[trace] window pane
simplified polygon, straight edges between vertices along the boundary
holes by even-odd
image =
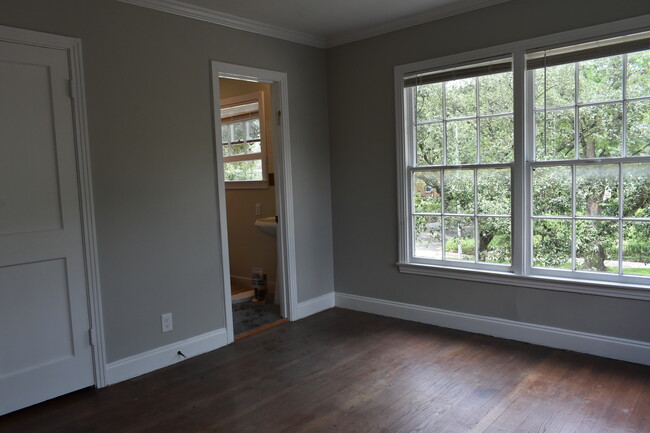
[[[491,263],[507,264],[511,264],[511,222],[510,218],[479,217],[478,222],[479,261]]]
[[[485,118],[480,120],[480,163],[500,163],[511,162],[513,158],[514,128],[513,116],[504,116],[502,117]]]
[[[650,222],[624,222],[623,227],[623,274],[640,275],[650,276]]]
[[[420,125],[416,127],[417,141],[417,146],[416,150],[417,156],[417,166],[438,165],[443,164],[443,123],[433,123],[435,124]]]
[[[650,96],[650,50],[627,54],[627,97],[629,98]]]
[[[618,222],[602,220],[598,221],[580,220],[576,222],[576,270],[618,273]]]
[[[619,212],[618,177],[618,165],[612,164],[607,165],[589,166],[576,166],[576,216],[618,216]]]
[[[510,216],[511,212],[510,204],[511,202],[511,192],[510,169],[479,169],[477,173],[478,211],[479,214],[500,215]]]
[[[473,170],[448,170],[444,172],[444,209],[445,213],[451,213],[474,214],[474,174]]]
[[[622,155],[622,104],[609,104],[586,107],[579,108],[579,153],[581,158],[617,157]]]
[[[547,215],[568,216],[572,216],[572,181],[571,168],[567,166],[560,167],[535,167],[533,170],[533,214],[537,216]]]
[[[567,220],[547,219],[545,220],[533,220],[533,266],[538,267],[571,270],[572,241],[572,236],[571,221]]]
[[[258,140],[260,139],[260,126],[259,119],[251,119],[246,122],[247,124],[247,135],[246,137],[247,141]]]
[[[650,155],[650,100],[628,102],[627,107],[627,156],[646,156]],[[650,71],[648,76],[650,77]]]
[[[445,83],[446,99],[446,112],[447,118],[453,118],[469,116],[476,116],[477,112],[476,101],[476,78],[468,78],[451,81]]]
[[[620,100],[623,96],[623,55],[602,58],[581,62],[579,64],[579,102],[583,103],[604,101],[607,100]]]
[[[567,64],[534,70],[535,90],[535,108],[566,106],[575,104],[575,64]]]
[[[249,143],[244,143],[228,145],[223,146],[224,152],[224,156],[234,156],[247,154],[260,153],[261,151],[261,146],[260,142],[253,142]]]
[[[573,108],[563,110],[554,110],[536,113],[536,141],[535,146],[536,160],[553,160],[574,159],[575,138],[574,127],[575,117]]]
[[[262,169],[262,160],[249,160],[251,161],[229,162],[224,163],[225,173],[225,181],[250,181],[263,180]]]
[[[479,77],[479,95],[480,115],[507,113],[512,113],[513,107],[512,72],[505,72],[507,73],[493,74]]]
[[[477,139],[476,120],[462,120],[460,121],[447,122],[447,164],[453,165],[468,164],[475,164],[477,159],[476,151]]]
[[[642,218],[650,218],[650,163],[640,163],[636,164],[623,164],[623,198],[624,196],[623,213],[623,217]]]
[[[414,255],[418,257],[438,259],[442,259],[441,223],[441,217],[418,216],[414,216],[415,248]]]
[[[416,122],[418,123],[431,120],[442,119],[442,83],[434,83],[429,85],[417,86],[416,89]]]
[[[221,132],[222,136],[221,141],[222,139],[222,144],[225,144],[230,142],[229,135],[230,137],[229,130],[229,125],[225,124],[222,124],[221,127]]]
[[[237,122],[232,124],[233,129],[232,134],[232,141],[243,141],[245,140],[245,136],[244,123],[242,122]]]
[[[446,253],[445,258],[451,260],[463,260],[474,261],[475,253],[474,218],[470,217],[445,217],[445,249]]]
[[[413,189],[413,200],[414,212],[419,213],[440,213],[442,204],[440,193],[441,193],[440,171],[433,172],[414,172],[412,181]]]

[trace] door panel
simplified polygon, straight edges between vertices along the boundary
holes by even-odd
[[[0,414],[14,410],[94,384],[92,354],[89,338],[89,313],[81,228],[72,107],[69,91],[69,64],[67,51],[0,41],[0,348]]]
[[[3,198],[0,220],[0,234],[8,234],[61,228],[61,217],[55,149],[50,82],[50,71],[47,65],[38,65],[11,63],[4,62],[0,71],[0,87],[3,101],[0,105],[0,116],[3,128],[0,133],[3,157],[0,161],[0,194]]]

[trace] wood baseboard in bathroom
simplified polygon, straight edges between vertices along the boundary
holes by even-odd
[[[253,329],[243,332],[234,336],[234,340],[236,341],[259,333],[274,327],[288,322],[288,319],[284,318],[272,322]]]

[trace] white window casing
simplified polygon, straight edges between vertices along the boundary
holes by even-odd
[[[604,100],[584,104],[576,98],[573,104],[563,108],[575,110],[574,124],[576,140],[575,158],[549,161],[535,159],[535,113],[541,113],[540,108],[534,106],[533,68],[551,67],[550,58],[555,62],[574,63],[587,58],[613,56],[617,50],[640,51],[650,39],[648,34],[629,37],[649,30],[650,15],[598,26],[395,67],[399,240],[398,267],[401,272],[500,284],[628,298],[650,300],[650,276],[624,274],[623,269],[623,223],[633,222],[650,223],[650,218],[628,218],[623,215],[623,171],[628,163],[650,163],[650,156],[629,156],[625,154],[625,132],[628,101],[636,102],[624,92],[620,100]],[[504,59],[511,61],[513,96],[512,106],[514,151],[514,162],[500,163],[451,165],[443,155],[443,164],[423,167],[416,164],[415,127],[414,80],[423,76],[430,80],[449,81],[456,79],[469,67],[502,64]],[[440,171],[440,183],[443,184],[443,171],[462,169],[474,172],[474,225],[478,228],[477,185],[476,178],[478,168],[511,168],[511,257],[507,265],[479,262],[478,231],[474,234],[474,261],[447,260],[444,244],[446,235],[441,226],[442,259],[422,257],[415,255],[413,187],[413,172]],[[617,104],[622,107],[622,154],[600,158],[581,157],[578,153],[578,110],[601,106],[612,107]],[[576,211],[576,173],[586,172],[598,165],[618,166],[617,187],[619,202],[618,215],[579,215]],[[609,261],[617,271],[577,270],[576,227],[596,224],[607,220],[618,227],[618,257]],[[572,226],[571,269],[533,266],[533,221],[554,219],[565,221]],[[533,169],[544,171],[556,166],[571,167],[571,215],[533,215]],[[477,112],[477,124],[486,117]],[[442,197],[443,204],[439,216],[445,215],[445,205]],[[650,95],[639,99],[650,102]],[[547,108],[544,104],[544,123]]]

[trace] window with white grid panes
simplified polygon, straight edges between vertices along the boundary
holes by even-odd
[[[223,100],[221,110],[221,139],[223,152],[224,170],[224,177],[227,187],[263,187],[267,185],[267,174],[265,158],[265,147],[263,105],[263,94],[259,92],[252,94]]]
[[[400,153],[400,203],[405,212],[401,228],[400,265],[422,265],[443,270],[485,271],[498,274],[650,286],[650,31],[574,45],[526,51],[520,47],[507,56],[408,73],[398,78],[404,96],[401,117],[403,136]]]
[[[602,278],[650,275],[650,192],[650,49],[642,49],[645,45],[627,42],[628,52],[622,45],[620,53],[601,56],[606,51],[594,44],[577,45],[573,52],[550,50],[529,55],[529,87],[533,96],[528,101],[534,127],[532,159],[529,168],[532,185],[530,225],[532,265],[536,272],[557,275],[572,273],[590,273]]]
[[[411,185],[411,207],[412,253],[414,258],[434,263],[450,261],[460,265],[467,263],[484,267],[492,265],[508,267],[511,261],[511,172],[513,157],[513,134],[512,75],[509,59],[496,64],[472,65],[461,69],[414,76],[405,90],[405,99],[412,109],[408,119],[412,160],[409,169]]]

